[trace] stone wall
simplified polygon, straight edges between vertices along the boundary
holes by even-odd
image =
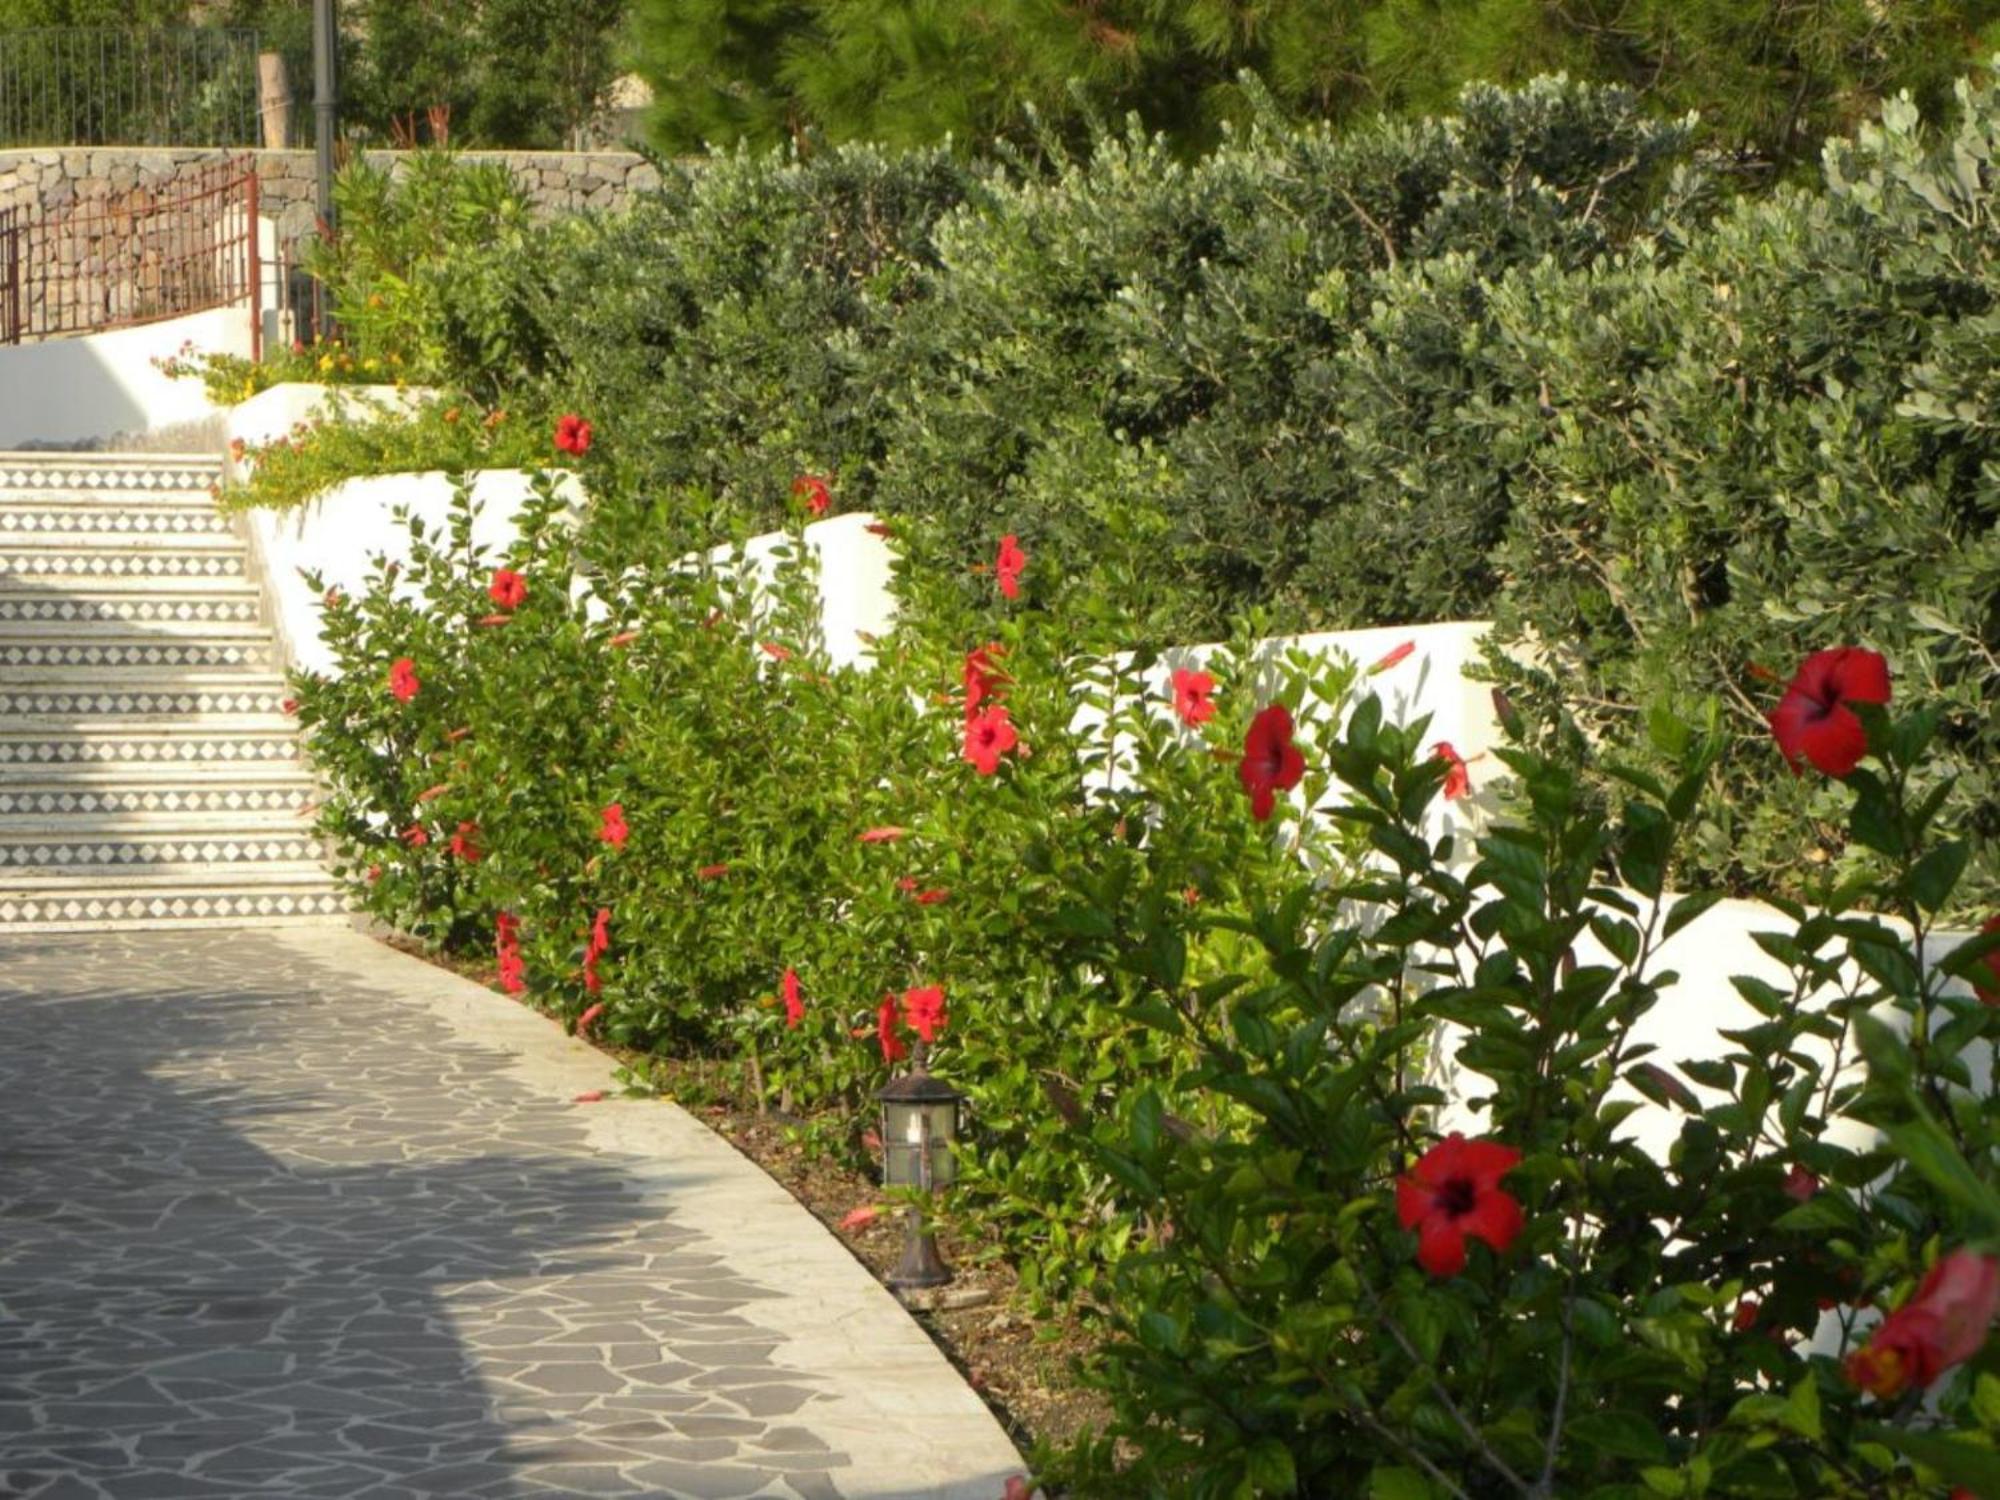
[[[208,148],[34,148],[0,151],[0,208],[56,209],[82,200],[109,204],[139,190],[159,190],[187,168],[233,154]],[[643,157],[631,152],[467,152],[466,161],[498,161],[510,170],[540,212],[549,215],[612,207],[639,191],[658,185],[658,173]],[[313,224],[314,158],[310,151],[252,151],[258,166],[264,214],[277,222],[280,243],[288,243],[309,230]],[[395,168],[405,152],[367,152],[369,161]]]

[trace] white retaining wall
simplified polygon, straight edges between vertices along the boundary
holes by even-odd
[[[170,379],[152,361],[174,356],[188,340],[202,350],[250,356],[251,328],[247,307],[237,306],[111,331],[0,348],[0,449],[107,438],[120,433],[148,431],[206,418],[216,413],[199,378]]]
[[[300,570],[314,570],[327,588],[337,586],[351,595],[362,591],[376,558],[406,559],[410,534],[394,513],[402,506],[434,533],[447,525],[454,494],[452,477],[440,472],[374,476],[341,483],[305,505],[286,511],[256,508],[245,515],[283,655],[290,667],[314,673],[331,673],[334,663],[320,633],[322,596],[306,582]],[[532,494],[532,476],[524,471],[490,470],[470,475],[476,508],[473,542],[498,557],[516,539],[516,518]],[[581,504],[582,490],[573,474],[563,474],[557,488],[573,506]]]

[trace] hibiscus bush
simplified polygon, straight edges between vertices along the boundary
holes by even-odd
[[[1629,795],[1611,820],[1563,758],[1503,750],[1519,794],[1471,854],[1427,839],[1421,815],[1441,776],[1418,731],[1384,724],[1369,699],[1320,751],[1346,796],[1332,818],[1369,842],[1370,861],[1243,914],[1162,908],[1139,933],[1094,955],[1129,1012],[1200,1057],[1173,1102],[1148,1088],[1094,1133],[1097,1157],[1152,1233],[1118,1268],[1103,1303],[1119,1331],[1101,1374],[1119,1420],[1056,1467],[1082,1493],[1192,1497],[1284,1495],[1395,1497],[1988,1496],[2000,1494],[2000,1351],[1986,1341],[2000,1298],[2000,1104],[1989,1064],[2000,1029],[2000,919],[1971,943],[1934,936],[1967,865],[1968,842],[1942,818],[1950,779],[1936,770],[1939,710],[1892,711],[1888,664],[1864,648],[1816,652],[1771,709],[1780,754],[1841,799],[1865,866],[1818,882],[1812,909],[1780,902],[1758,943],[1783,978],[1739,976],[1720,1049],[1704,1045],[1718,996],[1691,996],[1659,959],[1663,942],[1717,918],[1713,895],[1669,895],[1664,879],[1725,746],[1719,717],[1650,720],[1653,757],[1669,774],[1622,768]],[[1256,966],[1194,986],[1172,956],[1218,927],[1244,939]],[[1641,1024],[1694,1002],[1690,1055],[1660,1050]],[[1190,1093],[1212,1101],[1199,1127],[1178,1121]]]
[[[1146,599],[1145,538],[1133,536],[1128,562],[1074,571],[1039,561],[1014,536],[999,536],[978,574],[902,573],[900,619],[863,665],[835,665],[820,632],[814,563],[796,525],[834,503],[824,478],[803,475],[792,494],[796,529],[760,574],[737,545],[655,569],[600,562],[545,479],[504,558],[472,548],[468,497],[442,533],[413,529],[406,562],[381,568],[358,597],[328,596],[325,633],[341,674],[299,683],[299,715],[329,791],[322,818],[363,905],[389,923],[461,953],[491,953],[504,986],[623,1046],[720,1060],[772,1105],[809,1116],[834,1148],[858,1151],[890,1064],[928,1032],[933,1066],[969,1094],[976,1118],[952,1204],[1051,1293],[1090,1281],[1138,1232],[1114,1180],[1085,1150],[1090,1122],[1122,1110],[1144,1080],[1204,1129],[1221,1102],[1179,1087],[1196,1053],[1127,1009],[1098,955],[1157,927],[1161,910],[1244,914],[1342,866],[1358,844],[1304,811],[1330,796],[1328,770],[1310,748],[1337,720],[1354,673],[1320,656],[1271,650],[1255,614],[1199,661],[1125,652],[1135,620],[1113,601]],[[1244,936],[1217,925],[1174,959],[1192,985],[1262,963]],[[590,431],[567,420],[557,431],[566,452],[589,451]],[[892,544],[911,555],[933,549],[899,523]]]

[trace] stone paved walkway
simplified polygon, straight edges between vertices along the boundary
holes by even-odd
[[[0,1495],[65,1500],[232,1496],[389,1500],[434,1496],[634,1495],[805,1500],[996,1500],[1019,1462],[989,1414],[905,1314],[785,1192],[676,1107],[648,1101],[570,1102],[608,1079],[605,1059],[503,998],[344,930],[28,937],[0,939]]]

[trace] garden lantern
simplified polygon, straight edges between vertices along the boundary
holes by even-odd
[[[920,1042],[915,1046],[911,1071],[894,1079],[880,1092],[885,1186],[915,1188],[926,1194],[955,1180],[954,1146],[964,1097],[947,1083],[929,1073],[925,1063],[925,1046]],[[953,1278],[919,1212],[913,1211],[907,1217],[907,1239],[901,1260],[887,1280],[895,1288],[926,1288],[944,1285]]]

